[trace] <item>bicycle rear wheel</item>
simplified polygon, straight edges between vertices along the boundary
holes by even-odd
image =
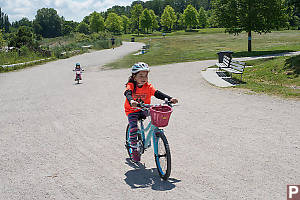
[[[131,146],[130,145],[130,132],[129,125],[128,123],[126,130],[126,137],[125,141],[126,141],[125,147],[126,147],[129,158],[132,159],[132,153],[133,151]],[[137,136],[138,137],[137,144],[138,150],[140,154],[140,157],[144,152],[144,147],[143,149],[144,145],[142,139],[142,137],[140,133],[138,133]]]
[[[157,150],[157,154],[158,155],[154,154],[155,160],[159,175],[163,180],[167,180],[169,178],[171,171],[171,157],[169,145],[165,135],[162,133],[156,133],[157,139],[157,146],[156,144]]]
[[[132,153],[132,148],[130,148],[129,137],[129,125],[128,123],[126,130],[126,136],[125,140],[126,142],[125,146],[127,150],[129,158],[131,159]]]

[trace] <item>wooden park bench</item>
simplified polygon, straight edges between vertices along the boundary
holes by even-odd
[[[237,74],[241,74],[241,82],[242,80],[242,75],[244,71],[245,67],[245,64],[246,63],[235,60],[234,60],[231,58],[225,55],[224,55],[222,63],[216,63],[217,67],[218,65],[219,70],[223,70],[229,72],[232,78],[232,73]]]

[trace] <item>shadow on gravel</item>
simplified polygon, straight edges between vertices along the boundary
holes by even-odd
[[[154,190],[162,191],[171,190],[176,187],[175,183],[180,182],[182,181],[172,178],[170,178],[166,181],[162,180],[159,175],[156,168],[148,169],[142,164],[140,163],[133,163],[128,157],[126,160],[127,162],[125,163],[135,169],[129,171],[125,173],[126,176],[125,181],[132,189],[143,188],[151,187]]]

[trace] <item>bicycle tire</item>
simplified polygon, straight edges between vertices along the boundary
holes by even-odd
[[[129,128],[129,124],[128,123],[126,130],[126,136],[125,140],[126,142],[125,147],[126,147],[129,158],[131,159],[131,155],[132,151],[129,144],[129,130],[128,132]]]
[[[130,134],[128,130],[129,130],[129,125],[128,123],[126,130],[126,139],[125,137],[126,144],[125,144],[129,158],[132,159],[132,148],[130,147],[129,138],[130,135],[128,134]],[[138,134],[138,138],[137,143],[140,147],[141,148],[140,151],[140,157],[144,152],[144,147],[143,149],[144,144],[143,142],[140,134]]]
[[[157,151],[158,155],[154,154],[156,166],[157,166],[157,169],[160,176],[163,180],[167,180],[169,178],[171,171],[171,155],[169,145],[166,136],[162,133],[158,132],[160,133],[156,133],[157,141],[156,148],[157,146]],[[161,144],[163,145],[160,145]]]

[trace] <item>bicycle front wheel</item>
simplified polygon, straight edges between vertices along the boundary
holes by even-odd
[[[154,154],[155,160],[159,175],[163,180],[167,180],[169,178],[171,171],[171,157],[169,145],[165,135],[162,133],[156,133],[157,139],[157,143],[156,148],[157,146],[157,154]]]

